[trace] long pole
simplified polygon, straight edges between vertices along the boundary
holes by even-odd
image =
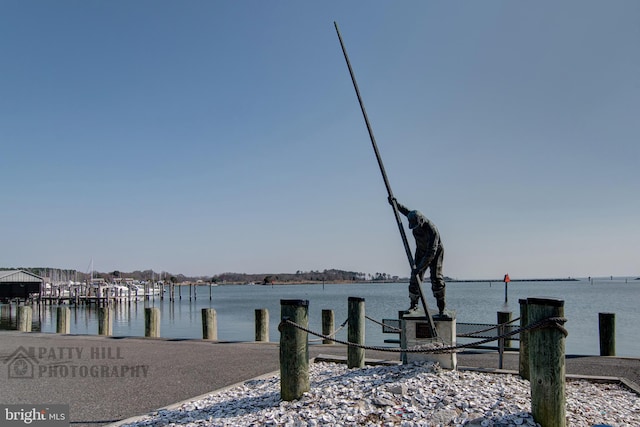
[[[412,276],[417,280],[420,297],[425,314],[429,322],[432,338],[437,336],[435,327],[427,306],[426,300],[422,291],[421,280],[415,273],[416,267],[406,235],[404,228],[391,187],[388,180],[387,176],[368,117],[355,77],[351,64],[336,21],[334,24],[353,84],[366,125],[372,145],[384,182],[393,210],[409,263],[412,270]]]

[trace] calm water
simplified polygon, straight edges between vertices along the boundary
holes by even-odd
[[[199,286],[196,299],[189,300],[189,287],[182,289],[182,300],[170,303],[168,299],[118,304],[114,309],[113,336],[144,336],[144,306],[155,306],[161,309],[161,336],[168,338],[201,338],[201,308],[215,308],[218,320],[218,338],[222,341],[254,341],[254,309],[268,308],[270,317],[270,341],[279,341],[280,299],[309,299],[309,325],[312,330],[321,332],[321,310],[334,309],[336,328],[347,318],[347,301],[350,296],[365,298],[365,309],[367,316],[380,320],[384,318],[397,318],[397,311],[408,307],[407,284],[375,284],[321,285],[230,286],[211,287],[212,300],[209,299],[209,286]],[[508,304],[504,303],[504,284],[500,282],[488,283],[473,282],[447,284],[447,308],[456,312],[458,322],[473,323],[496,323],[497,311],[512,311],[514,318],[519,317],[519,299],[530,297],[552,297],[564,300],[569,335],[566,342],[566,354],[599,355],[598,328],[598,312],[616,313],[616,352],[618,356],[640,357],[640,344],[636,327],[640,320],[637,304],[640,299],[640,280],[614,278],[567,282],[511,282],[508,288]],[[71,306],[71,334],[97,334],[97,313],[95,309]],[[45,332],[56,332],[55,309],[47,306],[43,310],[34,312],[34,330]],[[382,334],[380,325],[366,321],[366,344],[371,345],[385,345],[383,339],[397,336]],[[8,310],[4,308],[1,329],[15,328],[15,319],[8,319]],[[436,306],[427,283],[424,288],[430,308]],[[337,338],[346,340],[346,328],[337,334]],[[11,314],[15,318],[15,305]]]

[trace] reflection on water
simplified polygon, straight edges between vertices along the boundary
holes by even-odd
[[[317,285],[289,285],[261,286],[241,285],[219,286],[211,288],[211,300],[208,286],[199,286],[196,293],[197,297],[189,299],[189,289],[182,290],[182,299],[171,303],[168,298],[117,304],[113,306],[113,336],[144,336],[144,307],[158,307],[161,312],[161,336],[169,338],[202,338],[201,308],[215,308],[217,315],[219,340],[224,341],[254,341],[255,310],[265,308],[269,311],[270,321],[269,329],[271,341],[277,341],[281,299],[309,299],[309,325],[312,330],[321,332],[321,310],[334,309],[336,328],[347,318],[347,299],[351,296],[364,298],[366,315],[375,319],[397,318],[398,311],[408,307],[407,284],[387,283],[383,284]],[[636,338],[635,326],[640,320],[636,305],[640,295],[640,281],[624,279],[583,280],[568,282],[509,282],[506,303],[504,283],[498,282],[454,282],[447,285],[447,308],[456,312],[458,323],[497,323],[497,311],[511,311],[515,320],[519,315],[519,299],[531,297],[550,297],[564,300],[569,334],[566,343],[567,354],[599,354],[598,331],[598,312],[616,313],[616,353],[620,356],[640,357],[640,343]],[[98,326],[97,309],[81,305],[77,307],[71,306],[71,334],[97,334]],[[56,332],[56,306],[34,306],[32,331]],[[396,336],[382,334],[380,325],[367,321],[365,335],[367,345],[384,345],[384,339]],[[0,305],[0,329],[16,329],[16,306]],[[423,286],[430,308],[435,304],[427,284]],[[338,339],[346,339],[346,328],[336,335]]]

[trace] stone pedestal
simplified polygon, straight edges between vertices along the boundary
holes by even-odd
[[[402,319],[401,348],[408,349],[418,346],[418,347],[427,346],[434,343],[441,343],[447,346],[456,346],[456,319],[455,312],[449,312],[447,318],[433,317],[434,324],[438,335],[435,339],[429,335],[429,321],[422,310],[417,310],[408,314],[404,314]],[[416,361],[427,361],[438,362],[441,368],[455,370],[457,367],[457,360],[456,353],[403,353],[402,359],[403,363],[410,363]]]

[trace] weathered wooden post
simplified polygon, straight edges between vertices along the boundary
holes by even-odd
[[[42,316],[44,312],[44,307],[42,306],[43,305],[39,303],[37,304],[36,305],[36,310],[38,313],[38,322],[41,326],[42,324]],[[76,306],[75,308],[77,308]]]
[[[63,334],[70,334],[70,324],[71,312],[68,307],[57,307],[57,323],[56,332]]]
[[[616,353],[615,348],[615,313],[599,313],[599,334],[600,352],[600,356],[615,356]]]
[[[145,337],[153,337],[155,338],[160,337],[160,312],[159,308],[155,307],[146,307],[145,310]]]
[[[279,327],[280,335],[280,360],[281,382],[281,400],[289,401],[297,399],[310,389],[309,370],[308,333],[286,323],[282,323]],[[308,300],[281,300],[281,321],[288,320],[308,329]]]
[[[329,309],[322,309],[322,334],[329,336],[334,333],[334,311]],[[323,339],[323,344],[334,344],[334,341],[326,339]]]
[[[268,309],[255,309],[255,341],[269,342],[269,316]]]
[[[511,319],[512,312],[497,312],[498,336],[502,336],[507,332],[508,326],[506,325]],[[498,341],[499,365],[498,364],[499,369],[503,369],[503,364],[505,347],[511,347],[511,340],[506,338],[499,338]]]
[[[529,366],[529,335],[528,331],[522,331],[519,335],[519,373],[522,378],[528,380],[530,379]],[[522,329],[528,325],[528,320],[527,299],[519,299],[520,309],[520,328]]]
[[[506,333],[511,331],[511,326],[507,325],[512,319],[512,312],[502,312],[498,311],[497,314],[497,321],[498,325],[506,325],[502,329],[501,334]],[[512,340],[509,338],[504,338],[504,348],[512,348]]]
[[[531,408],[534,419],[543,427],[566,427],[565,404],[565,336],[560,328],[548,325],[541,328],[535,328],[529,331],[529,355],[531,398]],[[527,298],[528,323],[532,324],[551,317],[564,317],[564,301],[550,298]]]
[[[113,332],[113,322],[112,309],[109,307],[98,307],[98,334],[106,336],[112,336]]]
[[[11,305],[9,304],[0,304],[0,319],[4,320],[5,319],[10,320],[11,318]]]
[[[364,304],[366,299],[357,297],[348,297],[348,341],[355,344],[364,345],[365,341],[365,306]],[[349,346],[347,350],[347,362],[348,368],[363,368],[365,359],[365,350],[362,348],[353,346]]]
[[[203,335],[203,339],[208,340],[217,340],[217,317],[215,309],[211,308],[202,308],[202,319]]]
[[[32,328],[32,307],[24,305],[22,306],[18,306],[17,313],[17,330],[23,332],[31,332]]]

